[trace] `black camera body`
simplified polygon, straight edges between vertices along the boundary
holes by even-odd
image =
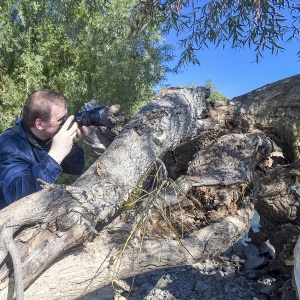
[[[73,125],[74,121],[75,122],[80,126],[108,126],[107,121],[108,113],[107,109],[109,109],[108,107],[102,106],[103,107],[98,107],[88,111],[83,111],[78,113],[74,115],[74,119],[69,128]],[[61,126],[65,123],[69,116],[62,117],[62,121]]]

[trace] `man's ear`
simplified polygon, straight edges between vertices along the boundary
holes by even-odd
[[[35,127],[39,130],[43,130],[44,129],[44,125],[42,119],[39,118],[35,120]]]

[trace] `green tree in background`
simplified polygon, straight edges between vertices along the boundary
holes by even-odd
[[[205,84],[205,87],[210,89],[211,93],[210,98],[209,96],[208,101],[228,101],[229,99],[228,97],[224,95],[221,91],[216,90],[215,83],[214,85],[213,80],[209,79],[208,79]]]
[[[161,38],[171,30],[176,30],[183,48],[178,67],[186,66],[190,63],[199,63],[196,56],[197,50],[213,46],[254,47],[258,60],[268,48],[273,54],[283,49],[282,44],[299,39],[299,26],[300,7],[299,2],[275,0],[271,1],[253,0],[234,1],[230,0],[214,0],[202,2],[195,0],[168,0],[164,1],[152,0],[65,0],[22,0],[16,1],[0,0],[0,80],[1,84],[0,103],[0,132],[9,125],[13,124],[21,112],[22,104],[29,93],[42,87],[57,89],[70,99],[70,112],[76,112],[84,102],[96,97],[105,105],[119,103],[128,116],[132,116],[149,99],[154,95],[155,87],[164,80],[167,69],[166,65],[173,58],[171,46],[164,44]]]
[[[130,20],[132,12],[137,4],[131,0],[117,0],[110,2],[103,0],[75,0],[69,1],[31,0],[7,1],[1,0],[0,5],[0,78],[1,82],[0,105],[0,133],[20,116],[23,103],[28,94],[41,87],[55,89],[61,92],[70,100],[70,112],[77,112],[83,103],[93,98],[99,99],[103,104],[109,105],[119,103],[124,111],[130,115],[134,114],[145,101],[154,95],[154,87],[163,80],[166,67],[163,65],[172,59],[171,48],[163,43],[158,32],[161,25],[161,19],[158,19],[149,26],[132,34]]]

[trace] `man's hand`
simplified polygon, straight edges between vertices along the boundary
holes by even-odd
[[[70,125],[74,118],[72,114],[66,121],[57,133],[53,138],[51,147],[49,152],[47,153],[59,164],[61,164],[62,160],[69,154],[75,141],[76,141],[76,136],[78,132],[77,130],[79,130],[80,131],[76,122],[74,122],[72,126],[69,128]]]
[[[76,130],[76,135],[74,139],[74,143],[75,143],[82,139],[83,137],[88,135],[90,130],[90,128],[86,126],[81,126],[83,127],[78,127]]]

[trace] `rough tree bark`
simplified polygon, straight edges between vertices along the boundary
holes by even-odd
[[[25,289],[25,299],[73,299],[99,288],[112,281],[118,284],[120,279],[158,268],[192,263],[202,258],[216,256],[237,241],[248,229],[255,208],[261,216],[261,233],[253,235],[253,241],[259,243],[268,238],[275,247],[280,269],[287,269],[285,263],[289,261],[299,233],[298,195],[295,191],[299,156],[299,110],[300,74],[261,88],[227,102],[207,103],[208,93],[204,88],[190,89],[168,89],[145,107],[126,125],[100,158],[71,186],[46,186],[44,190],[18,201],[0,212],[1,235],[0,259],[1,271],[0,299],[12,299],[15,288],[14,279],[18,282],[21,272]],[[275,145],[281,148],[287,162],[269,165],[268,161]],[[22,299],[22,291],[18,291],[18,297]]]

